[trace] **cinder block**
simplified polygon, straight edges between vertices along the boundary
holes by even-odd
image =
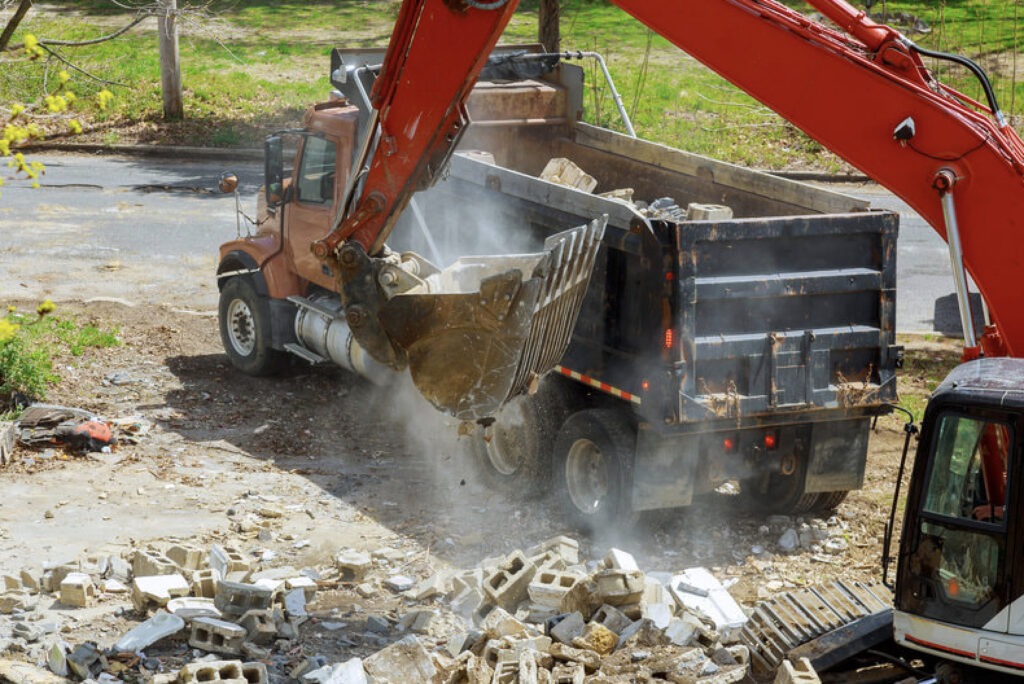
[[[277,628],[271,611],[263,610],[249,610],[239,618],[238,624],[246,630],[248,641],[258,645],[268,645],[273,643],[277,636]]]
[[[255,662],[243,663],[239,660],[224,660],[189,663],[180,670],[178,678],[179,684],[197,684],[207,682],[221,682],[225,684],[267,684],[268,680],[266,668],[263,663]]]
[[[419,640],[414,636],[410,635],[371,655],[363,661],[365,672],[373,681],[388,682],[432,682],[437,672],[431,657]]]
[[[519,603],[526,599],[528,592],[528,587],[536,571],[535,566],[524,556],[522,552],[517,550],[507,556],[505,561],[494,571],[485,577],[483,584],[484,593],[487,598],[497,606],[513,611]]]
[[[548,570],[539,570],[528,585],[528,593],[531,600],[538,604],[557,608],[564,597],[581,578],[578,574]]]
[[[245,628],[233,623],[208,617],[197,617],[192,621],[189,645],[206,651],[219,653],[236,654],[240,653],[242,644],[246,641],[247,633]]]
[[[492,680],[492,684],[517,684],[520,680],[520,670],[518,661],[509,662],[497,662],[494,667],[494,672]]]
[[[243,573],[248,574],[251,570],[251,565],[247,558],[239,551],[230,547],[225,547],[215,544],[211,546],[209,554],[209,566],[219,572],[222,578],[226,578],[234,573]]]
[[[527,626],[513,615],[501,608],[495,608],[487,614],[479,627],[491,638],[499,638],[512,636],[521,637],[529,636],[531,632]]]
[[[697,203],[689,203],[687,207],[686,216],[686,220],[729,220],[733,218],[733,211],[729,206],[711,204]]]
[[[132,572],[135,577],[144,577],[166,575],[170,575],[178,572],[179,568],[172,560],[162,553],[152,550],[143,550],[141,549],[136,551],[132,558]]]
[[[215,604],[225,617],[231,618],[240,616],[251,610],[266,610],[271,607],[273,600],[273,591],[256,585],[221,580],[218,584],[215,599]]]
[[[638,603],[642,597],[645,585],[643,572],[639,571],[605,570],[595,574],[595,578],[597,585],[597,593],[604,603],[615,606]]]
[[[89,575],[84,573],[69,573],[62,581],[60,585],[60,602],[66,606],[87,607],[94,603],[96,596],[96,590]]]
[[[219,572],[211,567],[193,572],[191,584],[193,596],[207,598],[215,598],[217,590],[217,585],[222,579]]]
[[[180,543],[171,546],[165,551],[165,556],[177,565],[178,569],[182,571],[194,571],[202,569],[206,561],[204,550],[199,547],[184,543]]]
[[[613,606],[604,603],[593,615],[590,622],[600,624],[607,628],[618,636],[624,629],[634,622],[621,611]]]

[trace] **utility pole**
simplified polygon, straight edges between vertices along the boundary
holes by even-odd
[[[180,119],[184,118],[182,87],[179,57],[178,36],[176,23],[177,7],[177,0],[161,0],[161,11],[158,15],[159,52],[160,56],[161,81],[163,100],[163,111],[165,119]]]
[[[538,37],[545,50],[552,52],[560,52],[560,36],[559,25],[560,11],[559,0],[540,0],[538,15]]]

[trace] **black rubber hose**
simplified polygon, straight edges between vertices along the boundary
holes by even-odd
[[[976,76],[983,86],[990,109],[1002,127],[1004,120],[991,82],[982,67],[969,58],[959,55],[925,49],[911,42],[910,46],[917,52],[925,56],[956,63],[966,67]]]

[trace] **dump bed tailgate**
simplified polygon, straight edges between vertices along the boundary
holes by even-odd
[[[685,222],[678,225],[678,288],[677,326],[682,345],[679,417],[682,422],[712,417],[736,417],[812,408],[875,406],[895,399],[895,370],[899,352],[895,344],[896,242],[899,216],[891,212],[875,211],[862,213],[769,219]]]

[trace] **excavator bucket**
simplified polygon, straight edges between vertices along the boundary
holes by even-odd
[[[425,279],[423,284],[390,299],[381,310],[380,319],[390,338],[405,350],[412,379],[421,393],[436,407],[466,421],[493,415],[508,399],[529,389],[533,380],[554,367],[566,350],[582,304],[607,221],[601,218],[590,223],[547,238],[544,252],[524,255],[462,258],[446,269]]]

